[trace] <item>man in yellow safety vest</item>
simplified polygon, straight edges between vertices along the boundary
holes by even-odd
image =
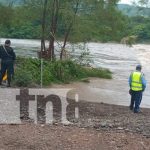
[[[140,112],[140,106],[142,98],[143,91],[145,90],[146,86],[146,81],[144,75],[141,71],[142,70],[142,66],[141,65],[137,65],[136,67],[136,71],[132,72],[129,78],[129,82],[130,90],[131,97],[130,110],[134,110],[134,113],[136,113]]]

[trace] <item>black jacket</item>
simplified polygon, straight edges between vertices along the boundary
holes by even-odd
[[[11,47],[5,46],[3,47],[2,45],[0,46],[0,57],[2,59],[2,61],[14,61],[16,59],[16,56],[14,50]],[[5,49],[4,48],[5,47]],[[5,49],[7,49],[5,50]],[[6,51],[8,51],[6,52]]]

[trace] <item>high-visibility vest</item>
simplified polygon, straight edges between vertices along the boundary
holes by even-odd
[[[142,73],[140,72],[136,72],[136,71],[132,73],[131,76],[131,89],[134,91],[142,91],[142,79],[141,81]]]

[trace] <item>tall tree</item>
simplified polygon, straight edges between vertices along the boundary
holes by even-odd
[[[9,27],[13,19],[13,15],[14,11],[13,10],[12,5],[5,6],[1,4],[0,5],[0,13],[4,15],[1,15],[0,20],[0,25],[4,26],[5,27]]]
[[[49,0],[44,0],[43,10],[42,23],[41,22],[42,26],[42,30],[41,43],[41,51],[44,51],[42,50],[46,51],[45,42],[45,36],[46,22],[46,17],[47,13],[46,15],[47,11],[47,9],[48,5],[47,7],[48,1]]]
[[[54,0],[52,1],[51,14],[51,19],[50,34],[49,46],[48,51],[48,56],[50,60],[54,60],[55,58],[54,45],[56,33],[58,20],[59,10],[60,6],[59,8],[59,0]]]
[[[77,14],[80,6],[81,4],[81,0],[74,0],[72,6],[69,6],[73,8],[72,11],[72,15],[69,20],[69,22],[67,21],[68,26],[67,24],[66,27],[67,28],[64,36],[63,46],[62,46],[60,54],[60,58],[62,61],[63,54],[65,51],[66,44],[70,33],[72,28],[73,28],[74,22]]]

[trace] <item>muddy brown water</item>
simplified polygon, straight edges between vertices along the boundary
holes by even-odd
[[[63,87],[68,87],[73,89],[69,96],[73,98],[76,92],[79,94],[79,99],[87,101],[96,102],[102,102],[111,104],[124,105],[129,106],[130,97],[128,93],[129,88],[128,85],[128,79],[130,72],[134,70],[136,65],[140,63],[143,67],[143,71],[145,75],[147,82],[147,86],[146,90],[143,95],[142,107],[150,108],[150,90],[149,86],[150,76],[150,45],[142,44],[138,44],[131,47],[124,45],[113,43],[88,43],[87,45],[90,52],[90,56],[93,60],[92,66],[97,67],[102,67],[110,69],[113,73],[113,79],[111,80],[92,78],[89,83],[83,83],[79,82],[66,85],[54,85],[51,87],[58,87],[56,88]],[[12,47],[14,48],[17,55],[25,56],[30,57],[37,57],[37,51],[40,50],[40,40],[29,40],[15,39],[11,39],[12,43]],[[76,55],[80,53],[80,49],[75,49],[74,54]],[[0,39],[0,44],[4,43],[5,39]],[[56,48],[59,49],[59,47],[56,42]],[[70,47],[68,44],[68,50]]]

